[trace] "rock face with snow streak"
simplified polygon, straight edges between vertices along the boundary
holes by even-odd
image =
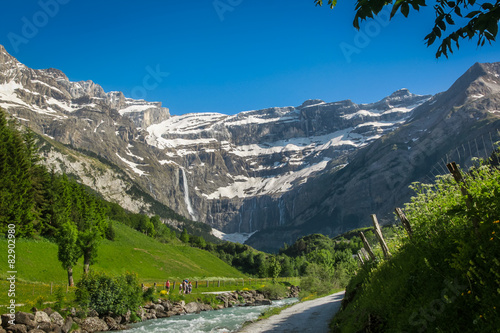
[[[301,197],[300,202],[284,202],[281,198],[284,193],[298,191],[308,179],[324,172],[341,169],[346,164],[353,153],[401,125],[409,116],[414,108],[428,100],[431,96],[417,96],[403,89],[376,103],[359,105],[348,100],[329,104],[319,100],[310,100],[297,107],[274,108],[243,112],[231,116],[213,113],[193,114],[172,117],[160,123],[149,126],[147,142],[163,151],[165,157],[159,163],[182,166],[188,170],[191,185],[194,189],[192,198],[198,219],[226,232],[253,232],[258,230],[287,224],[309,202],[316,199],[313,193]]]

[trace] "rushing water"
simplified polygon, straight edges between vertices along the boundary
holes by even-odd
[[[127,333],[156,333],[160,332],[177,333],[226,332],[234,332],[241,328],[244,322],[255,320],[264,311],[271,307],[275,307],[297,302],[297,298],[283,299],[285,300],[273,301],[273,305],[261,306],[250,306],[226,308],[221,310],[200,312],[199,314],[190,314],[154,320],[151,320],[140,323],[133,324],[130,329],[122,332]]]

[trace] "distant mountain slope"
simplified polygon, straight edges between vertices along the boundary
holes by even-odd
[[[470,157],[487,157],[493,149],[493,143],[500,140],[500,63],[492,64],[475,64],[445,92],[438,94],[428,101],[414,110],[412,117],[399,128],[360,150],[346,167],[335,173],[325,174],[316,178],[303,187],[303,192],[308,193],[315,192],[317,199],[285,228],[255,234],[248,242],[252,246],[271,249],[281,246],[285,241],[289,243],[299,235],[315,232],[333,235],[358,227],[370,225],[370,214],[377,213],[380,221],[391,224],[394,220],[392,213],[395,207],[400,206],[409,199],[412,193],[408,186],[414,181],[431,182],[435,175],[444,173],[446,169],[445,163],[455,160],[459,163],[470,165]]]

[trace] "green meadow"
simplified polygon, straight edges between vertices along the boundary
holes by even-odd
[[[220,279],[240,279],[246,276],[207,251],[184,245],[179,242],[168,244],[161,243],[139,232],[119,223],[114,223],[116,236],[114,241],[103,240],[100,246],[97,261],[90,269],[97,271],[103,271],[109,274],[118,275],[127,272],[137,273],[139,280],[147,285],[154,283],[164,283],[168,278],[172,281],[188,278],[192,280]],[[38,290],[44,290],[43,294],[50,294],[50,285],[52,282],[54,292],[59,285],[66,289],[67,279],[67,272],[62,267],[57,258],[57,245],[47,240],[39,240],[17,239],[16,246],[16,302],[25,302],[40,294]],[[7,280],[7,269],[2,269],[1,277],[3,281],[1,285],[0,304],[5,305],[8,300],[7,293],[8,287]],[[73,269],[75,282],[81,278],[83,271],[83,258]],[[7,239],[1,238],[0,246],[7,254]],[[4,256],[5,267],[7,267],[6,256]]]

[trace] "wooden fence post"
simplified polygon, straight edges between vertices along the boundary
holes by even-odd
[[[375,260],[376,257],[375,256],[372,249],[365,236],[363,232],[361,231],[359,232],[361,240],[363,241],[365,250],[367,251],[369,255],[372,260]]]
[[[369,255],[365,248],[364,247],[360,249],[360,251],[366,261],[369,261],[370,259]]]
[[[176,281],[173,282],[172,291],[175,291]]]
[[[242,286],[244,286],[244,277],[242,280]]]
[[[403,225],[406,231],[410,238],[412,238],[413,231],[412,230],[410,223],[408,219],[404,213],[401,208],[396,208],[395,211]]]
[[[50,287],[50,293],[52,296],[53,292],[53,282],[51,282]]]
[[[209,281],[207,279],[206,284],[207,289],[209,286]]]
[[[220,287],[220,280],[218,280],[218,284],[217,287]]]
[[[383,251],[385,257],[387,258],[391,257],[391,254],[385,241],[382,234],[381,229],[376,216],[377,215],[373,214],[371,216],[375,229],[375,233],[378,239]]]
[[[195,283],[195,287],[197,290],[198,286],[198,281],[196,281]]]
[[[357,257],[361,264],[362,265],[364,265],[364,261],[360,252],[359,250],[357,253]]]

